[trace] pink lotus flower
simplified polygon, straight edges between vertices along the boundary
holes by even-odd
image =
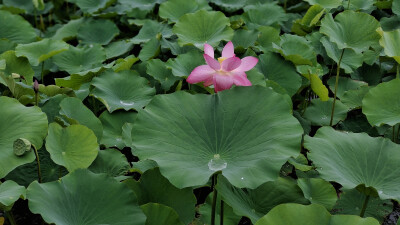
[[[207,64],[196,67],[191,73],[187,79],[187,82],[192,84],[202,82],[204,81],[203,85],[206,86],[214,85],[215,92],[216,92],[231,88],[234,83],[237,86],[252,86],[251,82],[247,78],[247,76],[245,72],[250,70],[257,64],[258,60],[257,58],[251,56],[245,57],[241,59],[235,56],[233,43],[230,41],[224,46],[222,53],[222,57],[218,58],[218,62],[214,57],[214,50],[212,46],[208,44],[204,44],[204,50],[205,54],[203,55]]]

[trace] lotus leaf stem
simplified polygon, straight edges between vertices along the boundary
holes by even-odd
[[[11,211],[7,211],[5,212],[6,218],[8,218],[9,221],[11,225],[17,225],[17,224]]]
[[[35,153],[37,165],[38,171],[38,182],[41,183],[42,183],[41,169],[40,165],[40,161],[37,149],[32,144],[33,149]]]
[[[214,174],[212,178],[212,184],[213,196],[212,203],[211,220],[211,225],[215,225],[215,215],[216,211],[217,195],[218,195],[217,191],[215,187],[216,186],[218,173],[216,174]]]
[[[360,213],[360,217],[364,217],[365,212],[367,207],[370,196],[368,195],[366,195],[362,208]]]
[[[348,2],[347,11],[349,9],[351,0],[348,0]]]
[[[223,200],[221,200],[220,205],[220,225],[223,225],[224,221],[224,204]]]
[[[332,108],[330,123],[330,127],[331,125],[332,127],[334,114],[335,108],[335,106],[337,94],[338,80],[339,82],[340,67],[341,63],[345,50],[346,49],[343,49],[340,57],[338,63],[337,68],[336,79],[334,92],[334,96]]]
[[[41,73],[41,81],[44,86],[44,61],[42,62]]]
[[[392,129],[392,141],[395,142],[395,126],[393,126]]]

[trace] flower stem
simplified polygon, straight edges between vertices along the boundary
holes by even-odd
[[[368,195],[366,195],[362,208],[360,213],[360,217],[364,217],[365,212],[367,207],[370,196]]]
[[[338,83],[339,79],[340,69],[341,62],[345,51],[345,49],[343,49],[337,65],[336,82],[335,81],[334,98],[332,108],[330,123],[330,126],[332,126],[333,120],[334,115],[335,107],[337,92]]]
[[[13,215],[11,211],[5,211],[5,214],[8,219],[10,223],[10,225],[17,225]]]
[[[35,153],[37,165],[38,173],[38,179],[39,183],[42,183],[41,169],[40,165],[40,161],[37,149],[35,149],[37,148],[33,146],[33,149]]]
[[[220,225],[223,225],[224,221],[224,204],[223,200],[221,200],[220,205]]]
[[[41,71],[41,81],[44,86],[44,61],[42,62]]]
[[[349,9],[351,0],[348,0],[348,2],[347,11]]]
[[[217,179],[218,173],[216,174],[214,174],[212,178],[213,179],[212,183],[213,195],[212,203],[211,220],[211,225],[215,225],[215,217],[216,211],[217,195],[218,195],[217,191],[215,187],[217,183]]]

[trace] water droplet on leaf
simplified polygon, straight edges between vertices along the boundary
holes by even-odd
[[[120,104],[127,106],[131,106],[134,105],[134,102],[125,102],[121,100],[120,99]]]
[[[208,164],[209,169],[213,171],[219,171],[225,169],[227,166],[227,162],[225,160],[221,159],[219,154],[215,154],[213,159],[210,160]]]

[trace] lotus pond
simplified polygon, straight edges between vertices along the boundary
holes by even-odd
[[[63,225],[284,225],[399,225],[400,205],[400,0],[0,0],[0,225],[50,224]]]

